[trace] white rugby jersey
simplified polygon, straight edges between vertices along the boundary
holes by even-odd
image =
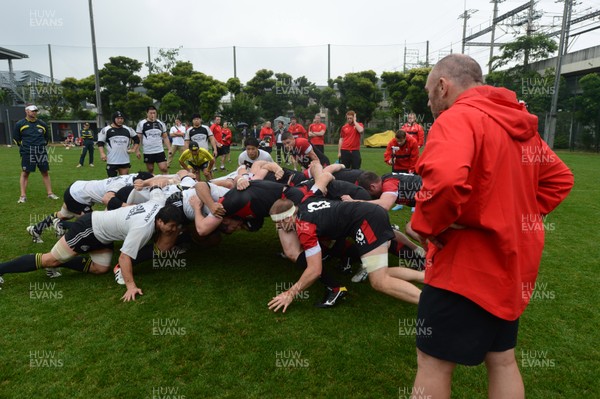
[[[208,151],[212,153],[212,146],[209,141],[209,137],[214,136],[212,132],[207,125],[202,125],[197,128],[192,126],[188,128],[184,137],[185,141],[194,141],[198,143],[200,147],[207,149]]]
[[[116,192],[121,188],[129,185],[133,185],[133,178],[138,174],[131,174],[129,175],[123,175],[100,180],[82,181],[77,181],[72,184],[69,189],[69,192],[74,199],[81,204],[92,205],[95,203],[102,203],[103,196],[109,191]]]
[[[105,143],[104,147],[106,151],[107,161],[107,165],[116,165],[129,164],[130,160],[129,153],[127,152],[131,138],[136,137],[135,131],[129,127],[124,125],[118,128],[108,125],[101,130],[98,135],[98,143]]]
[[[249,158],[247,151],[244,151],[239,155],[238,160],[238,165],[244,165],[248,167],[249,168],[255,162],[261,160],[261,161],[274,162],[270,154],[263,150],[259,150],[259,154],[257,158],[253,160]]]
[[[135,260],[139,250],[150,241],[155,230],[155,218],[160,209],[164,206],[164,198],[161,194],[157,196],[153,195],[151,200],[144,203],[126,207],[119,208],[111,211],[100,211],[92,212],[92,226],[95,237],[101,242],[107,244],[117,241],[124,241],[120,251]]]
[[[163,134],[166,134],[167,130],[166,126],[162,121],[158,120],[151,122],[146,119],[144,119],[138,123],[136,130],[137,133],[142,135],[141,144],[143,147],[143,154],[156,154],[164,152],[163,141]]]

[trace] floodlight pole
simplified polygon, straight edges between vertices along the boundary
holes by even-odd
[[[567,34],[566,30],[569,23],[569,17],[572,0],[564,0],[565,4],[563,14],[562,27],[560,37],[555,74],[554,90],[552,96],[551,107],[547,122],[545,126],[544,139],[549,147],[553,149],[557,120],[557,105],[559,93],[560,81],[563,56],[565,43],[565,39]]]
[[[92,43],[93,61],[95,80],[96,101],[97,113],[97,127],[101,130],[104,126],[104,121],[102,109],[100,80],[98,68],[98,63],[96,47],[95,30],[94,24],[93,9],[92,0],[88,0],[89,8],[90,19],[91,35]]]

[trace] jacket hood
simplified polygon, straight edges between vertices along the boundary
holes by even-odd
[[[494,120],[514,139],[520,141],[526,141],[538,133],[538,120],[537,116],[530,114],[523,103],[519,103],[514,92],[504,88],[482,85],[467,90],[458,97],[454,105],[463,104],[476,108],[485,113]]]

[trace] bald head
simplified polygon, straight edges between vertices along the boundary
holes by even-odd
[[[453,82],[459,87],[465,89],[475,85],[483,84],[483,79],[481,67],[472,57],[462,54],[452,54],[445,57],[435,65],[431,72],[436,79],[442,77],[443,77]]]
[[[453,54],[445,57],[436,64],[428,76],[425,88],[428,94],[429,101],[428,104],[434,117],[437,118],[439,114],[450,107],[456,100],[461,93],[473,87],[478,86],[483,84],[482,70],[477,62],[469,56],[461,54]]]

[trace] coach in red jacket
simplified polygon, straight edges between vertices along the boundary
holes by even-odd
[[[401,129],[396,132],[395,137],[388,144],[385,152],[384,153],[384,161],[388,164],[392,166],[392,172],[399,173],[413,173],[419,156],[419,147],[416,140],[411,136],[407,134],[404,130]]]
[[[489,397],[524,398],[524,387],[514,355],[519,317],[527,305],[536,280],[544,243],[543,216],[552,211],[567,196],[573,185],[573,176],[569,169],[542,140],[537,131],[538,119],[519,104],[513,91],[483,85],[481,67],[469,56],[454,53],[438,62],[429,75],[425,88],[428,93],[430,107],[435,120],[428,137],[428,143],[416,167],[423,183],[411,223],[412,229],[429,242],[425,285],[419,302],[417,343],[418,369],[415,384],[425,396],[449,398],[452,374],[455,364],[477,365],[484,361],[488,371]]]

